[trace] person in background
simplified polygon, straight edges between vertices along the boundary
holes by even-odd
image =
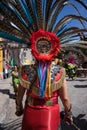
[[[8,78],[8,68],[6,66],[4,69],[5,75],[5,79]]]
[[[18,90],[19,82],[18,70],[17,66],[14,66],[14,68],[12,72],[12,81],[15,94],[16,96],[17,94],[18,91],[16,90]]]
[[[9,61],[9,65],[13,67],[15,66],[14,59],[12,57]]]
[[[6,61],[7,74],[8,79],[11,75],[11,72],[12,66],[10,66],[10,64]]]

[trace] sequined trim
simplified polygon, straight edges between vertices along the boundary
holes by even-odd
[[[65,71],[64,67],[62,70],[62,74],[60,79],[56,82],[55,81],[52,85],[51,83],[51,92],[53,92],[61,88],[66,74]]]
[[[65,71],[64,67],[62,70],[61,78],[56,82],[52,84],[51,85],[50,87],[51,91],[51,95],[52,93],[52,92],[56,91],[61,88],[66,74]],[[39,87],[33,86],[32,91],[32,93],[38,96],[39,92]]]
[[[21,71],[22,73],[22,65],[20,63],[19,72],[19,77],[21,86],[22,86],[27,89],[29,89],[31,84],[32,84],[31,81],[28,80],[28,81],[22,78]],[[34,78],[31,80],[33,81]],[[32,65],[31,63],[30,67]],[[32,76],[34,77],[36,76]],[[34,72],[33,71],[33,73],[34,73]]]

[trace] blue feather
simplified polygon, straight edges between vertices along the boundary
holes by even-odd
[[[55,0],[53,0],[51,6],[52,8],[53,4],[57,1]]]
[[[44,22],[45,22],[46,12],[46,0],[43,0],[42,3],[43,10],[42,8],[43,18]]]
[[[46,86],[46,78],[47,78],[48,65],[47,64],[44,64],[39,62],[37,70],[38,71],[38,78],[39,78],[39,87],[40,87],[40,93],[39,93],[40,97],[43,97],[44,96],[45,86]],[[45,70],[44,70],[44,67],[46,67]],[[44,72],[43,72],[44,71]],[[44,74],[44,75],[43,75]]]
[[[48,67],[46,65],[46,70],[44,76],[44,78],[42,82],[43,83],[42,86],[42,91],[41,95],[43,98],[44,94],[44,93],[46,85],[47,73]]]
[[[16,37],[10,34],[4,32],[0,32],[0,37],[10,40],[23,44],[30,45],[28,44],[24,41],[23,40]]]
[[[60,33],[62,33],[67,29],[65,24],[64,26],[63,26],[58,30],[56,34],[58,36],[62,34]]]
[[[36,8],[35,0],[30,0],[32,8],[34,15],[35,18],[38,24],[38,20]]]
[[[63,40],[65,39],[61,40],[62,45],[63,44],[70,42],[78,41],[80,39],[78,38],[74,38],[70,39],[72,38],[66,38],[68,39]]]
[[[21,32],[23,31],[12,22],[11,22],[8,24],[20,32]]]
[[[55,13],[56,9],[56,7],[52,12],[51,16],[50,14],[50,20],[49,18],[48,25],[46,26],[50,27],[51,21]],[[53,23],[51,31],[52,30],[54,29],[54,23]],[[54,19],[54,22],[56,22],[56,19]]]
[[[5,7],[6,5],[8,9],[12,11],[23,24],[27,27],[29,27],[29,26],[21,16],[19,12],[10,4],[8,3],[4,3],[5,5]]]
[[[26,17],[30,23],[31,25],[33,22],[29,12],[27,4],[25,0],[18,0],[18,1],[20,4],[26,16]]]

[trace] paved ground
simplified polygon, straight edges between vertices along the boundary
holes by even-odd
[[[77,79],[73,81],[71,80],[72,81],[67,81],[69,95],[71,99],[72,105],[72,109],[74,118],[74,122],[80,129],[81,130],[87,130],[87,78],[77,78]],[[63,125],[62,124],[63,128],[62,126],[63,129],[61,130],[76,130],[74,126],[70,127],[72,126],[67,126],[66,124],[62,123]]]
[[[15,103],[14,94],[11,81],[11,78],[3,80],[0,80],[0,130],[20,130],[22,117],[17,117],[15,114]],[[87,78],[77,78],[77,79],[73,81],[71,80],[67,80],[67,84],[70,98],[72,103],[72,107],[74,119],[74,123],[81,129],[79,130],[87,130]],[[69,126],[62,122],[61,125],[62,123],[62,130],[75,130],[77,129],[73,126]],[[63,109],[63,107],[60,101],[61,108],[61,112]]]

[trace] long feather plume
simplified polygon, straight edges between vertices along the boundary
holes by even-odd
[[[1,0],[0,3],[0,37],[20,43],[28,45],[30,45],[30,39],[32,34],[40,29],[50,32],[51,32],[55,33],[57,37],[59,37],[61,43],[61,47],[70,45],[70,43],[74,43],[74,41],[76,41],[80,43],[78,45],[82,47],[83,44],[83,46],[87,46],[87,42],[86,44],[84,40],[85,45],[81,42],[86,36],[87,38],[87,17],[84,17],[78,7],[82,6],[81,7],[85,10],[83,11],[87,12],[87,6],[84,1],[78,0],[72,0],[74,1],[68,0]],[[74,12],[67,12],[62,18],[61,14],[65,9],[67,7],[71,7],[73,11]],[[74,21],[80,22],[79,23],[79,27],[76,25],[70,24]],[[76,44],[72,44],[73,46],[75,45],[76,47]]]

